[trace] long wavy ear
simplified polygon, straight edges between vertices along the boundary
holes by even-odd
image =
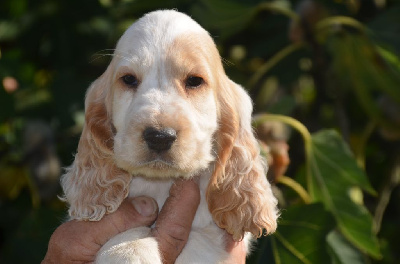
[[[113,136],[112,125],[110,116],[111,102],[110,82],[111,71],[111,64],[106,72],[101,76],[90,86],[86,95],[85,106],[85,123],[73,164],[67,169],[65,174],[61,177],[61,184],[64,191],[64,195],[63,199],[69,203],[69,215],[73,219],[96,221],[100,220],[105,214],[115,211],[128,193],[128,189],[131,177],[124,171],[118,168],[114,165],[113,154]]]
[[[260,154],[258,144],[253,134],[251,124],[252,102],[244,89],[224,76],[220,81],[221,83],[217,95],[219,106],[219,129],[216,136],[218,151],[218,159],[207,190],[207,200],[210,211],[216,224],[232,235],[235,240],[243,239],[244,232],[249,232],[258,237],[262,235],[264,227],[267,233],[275,232],[278,213],[276,208],[277,202],[271,191],[271,187],[266,178],[265,170],[266,166]]]

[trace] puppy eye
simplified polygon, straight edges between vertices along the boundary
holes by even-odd
[[[128,74],[121,77],[121,78],[124,83],[128,86],[135,88],[139,85],[139,81],[138,80],[134,75]]]
[[[196,76],[190,76],[186,79],[185,84],[186,88],[193,89],[197,88],[203,84],[204,82],[203,78]]]

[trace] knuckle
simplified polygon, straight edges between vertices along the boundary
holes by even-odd
[[[157,228],[155,230],[155,236],[162,241],[166,243],[166,246],[171,247],[175,250],[178,250],[183,248],[187,241],[189,232],[187,227],[177,224],[171,224],[166,230],[166,231],[161,230]]]
[[[176,224],[178,223],[174,223],[170,226],[168,234],[171,238],[172,239],[176,241],[181,242],[183,241],[186,242],[187,238],[189,232],[187,227],[182,225]]]

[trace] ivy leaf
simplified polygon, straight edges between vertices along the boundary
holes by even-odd
[[[332,130],[325,130],[312,135],[311,144],[308,155],[308,163],[309,171],[308,186],[311,197],[316,201],[321,201],[332,214],[335,218],[339,229],[346,238],[354,245],[361,250],[376,258],[381,257],[378,241],[373,231],[372,217],[366,208],[361,204],[356,204],[350,197],[349,192],[352,187],[359,187],[372,194],[376,193],[370,185],[364,172],[357,165],[348,147],[341,138],[338,133]]]

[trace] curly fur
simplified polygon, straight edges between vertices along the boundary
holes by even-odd
[[[218,161],[207,190],[209,208],[217,225],[232,234],[235,240],[243,239],[245,232],[249,232],[258,237],[262,236],[264,227],[267,234],[276,230],[277,211],[275,206],[260,206],[273,197],[269,184],[266,179],[266,165],[261,157],[259,148],[251,127],[251,120],[252,104],[247,95],[241,87],[229,80],[225,80],[221,90],[219,98],[221,106],[220,128],[217,135],[220,145]],[[221,76],[222,80],[227,79]]]
[[[72,219],[98,221],[107,213],[114,212],[119,206],[123,199],[127,197],[128,193],[131,176],[123,170],[115,166],[113,159],[113,138],[112,127],[106,105],[108,93],[107,72],[93,83],[89,89],[86,98],[85,123],[78,147],[78,152],[71,167],[66,169],[66,173],[62,176],[61,183],[65,192],[63,199],[70,204],[69,214]]]

